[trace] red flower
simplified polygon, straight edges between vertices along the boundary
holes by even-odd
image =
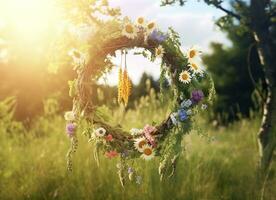
[[[113,140],[113,136],[110,134],[109,134],[105,137],[106,141],[110,141],[109,142]]]
[[[118,154],[116,151],[108,151],[110,152],[106,152],[105,155],[106,157],[110,158],[110,159],[115,157],[119,155]]]

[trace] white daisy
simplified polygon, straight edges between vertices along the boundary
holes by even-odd
[[[65,113],[64,116],[65,120],[68,121],[74,121],[76,118],[76,116],[74,112],[73,111],[69,111]]]
[[[99,137],[101,137],[105,136],[106,132],[106,130],[105,129],[101,127],[101,128],[96,129],[94,132],[95,135]]]
[[[147,34],[149,34],[153,32],[156,28],[156,23],[153,21],[152,21],[148,23],[147,22],[146,29]]]
[[[142,154],[143,153],[141,156],[143,159],[147,160],[151,160],[153,157],[154,159],[155,153],[153,149],[150,145],[144,145],[143,148]]]
[[[192,48],[188,49],[187,53],[186,57],[187,56],[189,63],[193,63],[194,61],[198,61],[200,58],[200,54],[202,53],[201,50],[200,51],[198,47],[190,47]]]
[[[199,62],[191,62],[189,65],[191,70],[195,73],[203,74],[201,73],[203,73],[203,69],[202,68],[198,63]]]
[[[142,137],[135,139],[134,142],[134,146],[139,152],[143,152],[143,148],[146,144],[147,145],[148,142],[147,142],[146,138]]]
[[[145,21],[144,17],[139,17],[136,19],[136,23],[138,27],[145,27],[146,23],[146,19]]]
[[[181,72],[179,76],[179,80],[184,83],[186,83],[184,84],[190,83],[191,79],[191,76],[188,71],[185,70]]]
[[[163,47],[160,45],[155,49],[155,56],[161,58],[162,58],[165,52]]]
[[[122,32],[122,36],[123,35],[130,39],[135,39],[133,38],[137,37],[137,33],[138,33],[137,27],[135,27],[132,23],[128,22],[127,21],[124,25]]]

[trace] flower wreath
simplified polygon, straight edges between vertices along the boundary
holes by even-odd
[[[102,151],[108,158],[120,157],[120,162],[117,166],[120,180],[123,186],[128,176],[130,180],[135,180],[140,184],[141,178],[129,161],[138,158],[149,160],[156,156],[160,157],[159,173],[162,179],[165,176],[169,177],[173,175],[175,170],[177,160],[182,150],[181,145],[182,137],[193,129],[193,117],[200,111],[206,109],[214,94],[214,89],[212,80],[200,64],[199,60],[201,51],[194,47],[190,48],[185,55],[181,50],[178,34],[170,28],[166,35],[157,28],[155,22],[146,22],[145,18],[139,17],[134,24],[128,19],[118,20],[118,19],[106,22],[102,26],[88,42],[93,45],[88,49],[89,60],[85,54],[75,50],[71,53],[77,74],[77,78],[70,82],[70,94],[73,98],[73,110],[65,113],[65,118],[67,122],[66,131],[71,141],[71,147],[67,155],[68,170],[72,170],[72,156],[77,148],[77,138],[76,129],[79,128],[82,120],[87,121],[84,133],[89,137],[89,141],[95,143],[95,150],[94,154],[97,161],[99,151]],[[161,71],[160,80],[161,94],[163,91],[162,86],[165,80],[169,83],[169,90],[173,93],[172,97],[173,105],[171,113],[161,124],[155,125],[146,125],[141,129],[133,129],[128,132],[124,131],[120,126],[112,126],[103,119],[97,107],[91,100],[91,96],[96,93],[92,90],[92,86],[105,72],[113,67],[109,57],[115,54],[115,50],[122,50],[131,49],[135,47],[143,48],[152,55],[150,59],[161,58]],[[127,71],[120,71],[119,96],[119,100],[127,104],[130,87],[130,83]]]

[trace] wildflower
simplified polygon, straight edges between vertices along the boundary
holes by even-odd
[[[148,142],[145,137],[141,137],[136,139],[135,138],[134,146],[139,152],[143,152],[143,146],[147,144]]]
[[[204,95],[202,91],[200,90],[194,90],[194,92],[193,90],[191,95],[192,97],[191,98],[194,103],[197,103],[201,101],[204,97]]]
[[[105,140],[109,142],[113,140],[113,136],[110,134],[109,134],[104,138],[107,139]]]
[[[176,125],[178,124],[178,122],[176,118],[177,114],[178,113],[172,113],[170,116],[170,118],[173,124]]]
[[[201,108],[202,110],[206,110],[208,106],[206,104],[202,104]]]
[[[192,102],[189,98],[188,100],[184,100],[181,104],[180,106],[183,108],[187,108],[191,106],[192,104]]]
[[[188,62],[190,63],[194,63],[194,62],[199,60],[200,59],[200,55],[202,52],[198,49],[200,48],[195,47],[191,47],[193,48],[188,49],[187,54]]]
[[[154,147],[156,147],[156,144],[155,139],[153,135],[157,130],[154,126],[146,125],[143,130],[144,134],[144,135],[150,144]]]
[[[188,117],[187,112],[183,109],[182,109],[178,111],[178,113],[180,121],[186,121],[184,120],[188,119]]]
[[[140,176],[136,176],[136,182],[137,184],[141,184],[142,180],[142,177]]]
[[[77,125],[75,124],[77,123],[67,123],[66,126],[66,131],[69,137],[73,137],[75,133]]]
[[[138,17],[136,20],[136,23],[138,27],[145,27],[146,20],[142,17]]]
[[[146,26],[146,30],[147,29],[146,31],[148,35],[149,34],[153,32],[156,28],[156,23],[153,21],[149,22]]]
[[[130,131],[130,134],[134,136],[141,135],[143,133],[143,129],[132,128]]]
[[[122,35],[123,35],[130,39],[134,39],[137,35],[138,31],[136,27],[132,24],[130,22],[126,22],[123,28]]]
[[[186,114],[189,115],[187,116],[192,115],[192,110],[190,109],[186,111]]]
[[[105,155],[106,157],[110,158],[110,159],[115,157],[119,155],[118,154],[117,151],[108,151],[110,152],[106,152]]]
[[[184,70],[186,71],[182,71],[179,76],[179,80],[183,83],[188,84],[186,83],[190,83],[191,79],[191,77],[188,71]]]
[[[167,39],[168,37],[168,36],[163,34],[160,32],[156,30],[154,30],[149,36],[150,39],[155,41],[159,43],[161,43]]]
[[[99,128],[97,129],[96,129],[94,133],[96,136],[101,137],[105,136],[106,132],[107,131],[103,128]]]
[[[189,65],[191,70],[195,73],[202,74],[203,72],[202,66],[201,68],[197,62],[191,62]]]
[[[160,44],[155,50],[155,56],[161,58],[163,57],[164,53],[164,49]]]
[[[73,111],[69,111],[65,113],[64,116],[65,120],[68,121],[74,121],[76,118],[75,113]]]
[[[147,160],[151,160],[155,155],[155,153],[153,149],[150,145],[144,145],[143,148],[142,154],[143,153],[141,156],[143,159]]]

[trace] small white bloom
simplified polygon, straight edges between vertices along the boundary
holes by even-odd
[[[146,146],[148,142],[145,137],[141,137],[134,140],[134,146],[139,152],[143,152],[143,148],[145,144]]]
[[[190,109],[186,111],[187,116],[188,115],[192,115],[192,110]]]
[[[202,110],[206,110],[208,106],[206,104],[202,104],[201,108]]]
[[[160,45],[155,49],[155,56],[159,58],[162,58],[165,52],[163,47]]]
[[[141,135],[143,133],[143,129],[132,128],[130,131],[130,134],[134,136],[139,135]]]
[[[64,116],[65,120],[68,121],[74,121],[76,118],[76,116],[74,112],[73,111],[69,111],[65,113]]]
[[[204,72],[203,68],[199,65],[199,62],[192,62],[189,64],[191,71],[192,69],[192,72],[199,74],[203,74]]]
[[[126,22],[123,27],[122,34],[124,36],[125,36],[130,39],[135,39],[133,38],[137,37],[138,32],[137,27],[136,27],[130,22]]]
[[[173,124],[176,125],[178,124],[178,122],[176,118],[177,114],[178,113],[172,113],[170,116],[170,118]]]
[[[106,130],[105,129],[101,127],[101,128],[96,129],[94,132],[95,135],[99,137],[101,137],[105,136],[106,132]]]
[[[186,55],[188,59],[189,64],[190,63],[192,63],[196,61],[200,60],[200,55],[202,52],[199,48],[194,46],[195,47],[191,47],[190,50],[189,48]]]
[[[146,31],[148,35],[153,32],[156,28],[156,23],[153,21],[149,22],[146,26]]]
[[[145,21],[144,17],[139,17],[136,19],[136,23],[138,27],[145,27],[146,23],[146,19]]]
[[[141,157],[146,160],[151,160],[153,157],[154,159],[155,153],[153,149],[150,145],[147,144],[143,146],[143,149]]]
[[[192,104],[192,102],[189,98],[188,100],[184,100],[181,104],[182,109],[183,108],[187,108],[191,106]]]
[[[191,76],[189,72],[185,70],[181,72],[179,76],[179,80],[183,83],[187,84],[191,82]]]

